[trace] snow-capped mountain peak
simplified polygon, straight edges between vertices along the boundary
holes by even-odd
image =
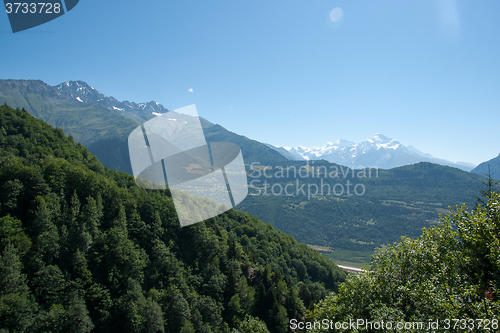
[[[420,151],[411,145],[407,146],[380,133],[376,133],[368,139],[358,143],[355,143],[344,139],[340,139],[333,143],[328,141],[325,146],[308,148],[309,147],[299,146],[295,148],[286,148],[276,147],[275,149],[283,154],[283,149],[290,153],[284,156],[301,160],[316,160],[323,159],[338,164],[352,166],[356,168],[363,167],[375,167],[387,169],[404,165],[412,164],[425,161],[440,164],[458,167],[468,171],[474,167],[463,163],[456,163],[436,158],[429,154],[425,154]]]
[[[403,145],[402,145],[397,141],[385,136],[381,133],[377,133],[370,138],[358,144],[358,145],[366,148],[368,148],[363,150],[377,149],[375,150],[384,149],[396,149],[404,147]]]
[[[73,98],[80,102],[84,103],[93,102],[97,102],[101,99],[105,99],[105,96],[83,81],[67,81],[55,87],[61,92],[66,95],[70,95]]]
[[[369,139],[365,141],[375,142],[386,143],[393,141],[392,139],[387,137],[380,133],[376,133]]]
[[[151,118],[168,112],[169,110],[163,107],[160,103],[153,101],[145,103],[137,103],[126,101],[118,101],[113,97],[104,95],[83,81],[67,81],[56,86],[60,93],[69,96],[79,102],[84,103],[98,103],[113,111],[122,113],[122,114],[131,118],[142,122]]]

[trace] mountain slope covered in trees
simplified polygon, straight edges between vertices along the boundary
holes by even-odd
[[[428,163],[420,163],[388,170],[366,169],[355,170],[323,161],[311,161],[307,163],[299,161],[290,161],[284,165],[252,165],[249,174],[249,196],[236,208],[257,216],[264,222],[271,223],[276,228],[292,235],[298,240],[309,244],[332,247],[343,250],[372,252],[375,247],[399,241],[401,236],[418,237],[423,227],[428,227],[438,222],[439,214],[447,212],[448,207],[465,204],[474,205],[485,180],[484,176],[445,166]]]
[[[304,316],[305,310],[334,290],[345,277],[345,273],[318,253],[297,242],[290,236],[276,230],[248,214],[231,210],[222,215],[188,227],[180,228],[169,191],[148,191],[138,188],[130,175],[105,168],[83,145],[25,112],[1,106],[0,114],[0,329],[21,332],[225,332],[247,325],[264,326],[271,332],[287,332],[289,319]]]

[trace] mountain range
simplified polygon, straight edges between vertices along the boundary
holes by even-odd
[[[444,213],[447,207],[466,203],[472,206],[480,192],[485,177],[454,168],[418,161],[433,158],[409,146],[405,146],[380,134],[358,145],[343,139],[322,148],[309,149],[302,147],[296,150],[272,147],[229,131],[223,127],[200,117],[207,142],[231,142],[240,146],[249,174],[249,185],[253,180],[257,186],[250,189],[251,194],[236,208],[260,217],[263,221],[273,224],[276,228],[292,235],[299,241],[353,251],[373,251],[374,247],[397,241],[401,235],[418,236],[422,228],[436,222],[438,213]],[[145,103],[121,102],[112,97],[107,97],[83,81],[68,81],[53,87],[39,80],[0,80],[0,104],[22,109],[71,135],[75,141],[84,144],[105,166],[132,174],[127,141],[129,133],[143,122],[169,110],[155,101]],[[337,192],[349,186],[347,182],[357,187],[362,196],[345,194],[339,195],[301,194],[299,189],[332,188]],[[356,166],[363,165],[389,169],[393,165],[401,165],[406,163],[411,165],[381,171],[372,177],[359,177],[358,171],[340,165]],[[302,178],[301,174],[282,177],[278,171],[280,167],[289,170],[305,169],[309,178]],[[269,195],[282,189],[296,189],[293,195]],[[258,189],[267,189],[268,195],[253,195]],[[330,161],[337,155],[341,163]],[[274,172],[257,172],[258,168]],[[251,168],[253,162],[261,163]],[[323,170],[338,170],[332,173]]]
[[[132,129],[144,122],[169,111],[160,103],[153,101],[138,103],[118,100],[110,96],[106,96],[84,81],[67,81],[52,87],[39,80],[0,80],[0,103],[25,110],[52,125],[61,128],[67,133],[73,136],[75,140],[87,146],[90,151],[98,157],[103,164],[115,169],[131,173],[127,144],[127,138]],[[328,142],[324,147],[279,147],[246,138],[201,118],[207,141],[224,139],[239,144],[247,163],[258,161],[262,163],[290,160],[324,160],[338,164],[353,167],[374,167],[386,169],[423,162],[427,162],[459,168],[466,171],[472,170],[475,166],[469,163],[447,161],[422,152],[410,145],[406,146],[379,133],[360,143],[340,139],[335,142]]]
[[[429,154],[425,154],[411,145],[406,146],[380,133],[377,133],[367,140],[357,143],[342,139],[340,139],[333,143],[329,141],[324,147],[316,147],[308,148],[303,146],[299,146],[294,148],[268,145],[289,159],[296,160],[319,160],[323,159],[330,162],[357,168],[370,167],[374,167],[386,169],[423,162],[429,162],[442,165],[456,167],[466,171],[472,170],[475,166],[473,164],[461,162],[456,163],[442,159],[436,158]]]
[[[107,167],[132,174],[128,149],[128,136],[132,130],[144,122],[169,111],[159,103],[154,101],[139,103],[117,100],[113,97],[106,96],[83,81],[68,81],[52,87],[40,80],[0,80],[0,105],[5,104],[14,108],[24,109],[31,114],[53,126],[61,128],[76,141],[83,144]],[[257,141],[236,134],[227,130],[223,127],[212,123],[200,116],[201,122],[207,142],[222,141],[233,142],[240,146],[245,161],[253,162],[257,160],[262,163],[285,163],[287,159],[274,150]]]
[[[138,120],[133,120],[133,113],[125,117],[126,112],[121,115],[111,107],[107,107],[99,103],[89,102],[80,102],[79,99],[86,98],[85,95],[93,93],[93,89],[89,87],[89,92],[85,89],[80,89],[77,96],[72,96],[61,91],[56,87],[48,85],[40,80],[0,80],[0,103],[16,108],[24,109],[29,113],[55,127],[62,128],[67,134],[72,135],[75,140],[87,146],[100,139],[116,137],[129,132],[136,126]],[[142,114],[143,118],[147,119],[148,115]],[[77,84],[70,84],[74,87]],[[150,118],[155,116],[150,114]]]
[[[150,119],[155,116],[160,115],[169,111],[157,102],[153,101],[138,104],[133,102],[125,101],[119,101],[112,97],[106,96],[87,84],[86,82],[80,81],[67,81],[54,87],[62,94],[70,97],[81,103],[99,103],[107,108],[121,113],[125,116],[141,122]]]

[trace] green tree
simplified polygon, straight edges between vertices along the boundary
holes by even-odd
[[[27,284],[26,277],[22,272],[22,266],[16,248],[8,243],[0,256],[0,329],[6,329],[15,332],[17,331],[22,332],[26,331],[34,322],[34,316],[36,309],[36,305],[32,298]]]
[[[22,223],[20,220],[13,218],[9,215],[0,218],[0,250],[3,251],[8,244],[12,244],[17,250],[20,256],[22,256],[27,253],[31,246],[31,241],[24,231],[22,227]]]
[[[59,257],[60,251],[60,237],[58,229],[54,223],[52,213],[42,197],[37,197],[36,200],[37,204],[37,208],[35,213],[35,217],[33,221],[33,227],[34,239],[33,248],[34,254],[33,259],[39,266],[52,264]]]
[[[234,328],[231,333],[269,333],[269,331],[265,323],[257,318],[251,316],[247,316],[244,321],[242,321],[238,327],[239,328]]]

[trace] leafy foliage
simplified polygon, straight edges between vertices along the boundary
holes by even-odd
[[[250,215],[233,210],[204,222],[180,229],[169,190],[147,191],[136,186],[132,176],[104,168],[86,148],[65,136],[62,130],[53,128],[25,112],[2,106],[0,110],[0,301],[0,329],[22,332],[230,332],[233,328],[242,332],[247,324],[264,332],[288,332],[288,318],[303,317],[307,308],[338,288],[346,274],[317,252]]]
[[[320,302],[317,308],[308,314],[309,321],[326,319],[343,322],[352,319],[362,319],[372,322],[388,321],[397,322],[424,322],[426,329],[430,319],[434,323],[437,319],[442,329],[446,326],[446,319],[465,319],[468,331],[482,331],[496,330],[491,321],[497,320],[500,313],[499,289],[500,285],[500,195],[492,192],[487,203],[470,212],[464,206],[457,208],[443,218],[438,226],[424,230],[422,235],[416,239],[403,237],[401,242],[377,252],[367,273],[352,276],[340,288],[339,293]],[[484,326],[478,329],[478,321],[474,322],[473,330],[469,319],[490,319],[489,330]],[[462,321],[455,327],[452,321],[449,331],[463,332]],[[313,330],[310,332],[328,332],[328,330]]]

